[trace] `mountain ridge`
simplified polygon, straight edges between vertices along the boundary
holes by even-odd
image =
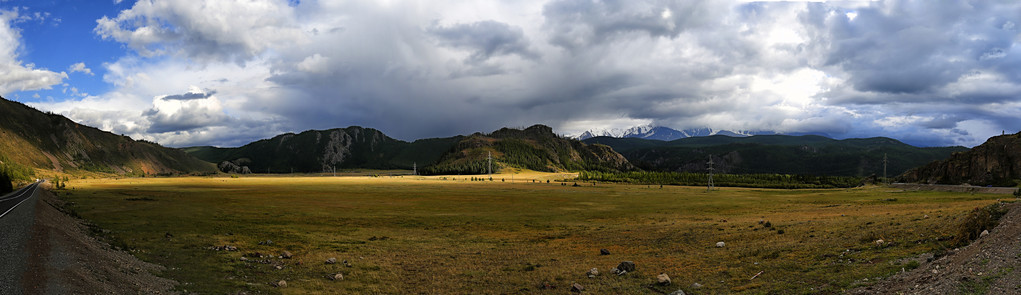
[[[642,169],[656,171],[704,172],[709,158],[713,158],[715,170],[720,173],[766,173],[864,177],[872,175],[883,176],[883,156],[888,155],[888,175],[896,175],[911,168],[948,156],[952,153],[967,150],[963,147],[944,147],[936,148],[912,146],[891,138],[881,137],[839,140],[813,135],[792,136],[788,135],[760,135],[744,137],[715,136],[683,138],[671,141],[664,141],[629,138],[596,137],[585,140],[586,143],[596,143],[608,145],[626,157],[633,164]]]
[[[701,137],[720,135],[734,137],[744,137],[760,135],[791,135],[795,136],[804,135],[817,135],[826,137],[830,137],[826,134],[810,133],[801,133],[781,134],[776,132],[764,131],[743,131],[719,130],[708,127],[694,128],[679,130],[667,127],[649,124],[647,125],[640,125],[625,129],[611,128],[613,129],[594,129],[586,131],[571,137],[580,140],[584,140],[596,137],[637,138],[666,141],[670,141],[684,138]]]
[[[605,146],[590,146],[575,140],[561,137],[552,132],[552,128],[542,125],[535,125],[524,129],[503,128],[488,134],[476,133],[468,136],[460,135],[451,137],[422,139],[410,142],[393,139],[376,129],[354,126],[324,130],[309,130],[298,134],[288,133],[257,141],[235,148],[221,148],[205,146],[183,148],[184,151],[208,162],[217,163],[221,171],[235,173],[252,172],[323,172],[338,168],[359,169],[414,169],[429,174],[482,174],[488,172],[480,161],[492,155],[497,168],[516,167],[542,171],[562,171],[586,169],[604,170],[633,169],[624,157]]]
[[[74,122],[64,116],[42,112],[19,102],[13,101],[0,97],[0,158],[5,158],[14,163],[35,169],[63,172],[92,172],[134,176],[203,173],[215,173],[214,167],[181,151],[143,140],[134,140],[126,136],[118,135]]]

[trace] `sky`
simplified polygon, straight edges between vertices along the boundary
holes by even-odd
[[[379,129],[392,137],[405,140],[492,131],[501,128],[546,124],[565,136],[589,130],[652,125],[681,129],[706,127],[733,131],[826,134],[836,138],[891,137],[917,146],[979,145],[991,136],[1020,131],[1021,115],[1021,1],[817,1],[803,2],[616,0],[329,1],[301,0],[0,0],[0,95],[108,131],[175,147],[202,145],[236,146],[283,133],[357,125]]]

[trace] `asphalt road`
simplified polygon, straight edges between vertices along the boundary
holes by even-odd
[[[0,197],[0,218],[2,218],[12,211],[18,206],[34,195],[35,190],[41,182],[37,182],[32,184],[2,197]]]
[[[0,198],[0,294],[24,294],[21,277],[27,267],[28,255],[25,247],[31,235],[31,231],[34,221],[36,198],[36,193],[41,182],[37,182],[4,196]]]

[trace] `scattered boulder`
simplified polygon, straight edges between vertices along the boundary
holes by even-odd
[[[928,219],[929,217],[927,214],[923,216],[923,219]]]
[[[261,241],[257,244],[262,245],[272,245],[273,243],[273,241],[269,240],[264,240],[266,241]]]
[[[879,246],[882,246],[885,242],[884,240],[880,239],[879,239],[875,241],[875,244]]]
[[[238,259],[243,262],[248,261],[248,258],[247,258],[243,256]]]
[[[697,283],[693,283],[691,286],[692,289],[699,289],[703,287],[702,285],[696,282]]]
[[[330,279],[335,281],[339,281],[344,279],[344,277],[342,273],[337,273],[329,276]]]
[[[291,252],[287,251],[283,251],[280,255],[280,257],[278,258],[285,259],[291,259],[293,256]]]
[[[686,293],[682,290],[679,289],[675,291],[668,294],[669,295],[686,295]]]
[[[980,238],[985,236],[989,234],[988,230],[983,230],[980,234],[979,236]]]
[[[585,274],[590,278],[594,278],[594,277],[599,275],[599,272],[597,268],[592,268]]]
[[[725,242],[719,241],[721,242],[717,242],[715,246],[718,248],[722,248],[725,247]]]
[[[609,255],[611,254],[609,250],[607,249],[600,249],[600,255]]]
[[[669,276],[665,273],[662,273],[657,276],[657,280],[658,284],[663,285],[669,285],[671,284],[671,280]]]
[[[337,263],[337,259],[333,257],[329,258],[325,261],[325,264],[333,264]]]
[[[222,246],[216,246],[209,248],[216,251],[236,251],[239,249],[235,246],[228,245],[224,245]]]
[[[623,261],[615,268],[622,272],[631,272],[635,271],[636,267],[635,263],[631,261]]]
[[[585,290],[585,288],[581,285],[577,283],[573,283],[571,289],[572,292],[579,292],[579,293]]]
[[[271,284],[272,286],[280,288],[283,288],[287,286],[287,282],[284,280],[280,280],[280,281],[272,283]]]

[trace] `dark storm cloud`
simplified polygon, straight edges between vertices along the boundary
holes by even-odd
[[[466,24],[459,24],[448,26],[440,26],[435,24],[426,31],[437,37],[442,45],[468,50],[472,52],[469,61],[474,62],[482,62],[495,55],[508,55],[515,54],[527,59],[537,59],[538,55],[529,49],[529,42],[525,37],[521,28],[511,26],[505,23],[488,20]]]
[[[1019,52],[1004,50],[1014,44],[1018,33],[1014,25],[1021,16],[1016,3],[988,1],[962,1],[944,2],[937,5],[923,1],[890,1],[855,10],[857,17],[851,20],[838,9],[820,9],[824,4],[814,4],[810,12],[816,16],[804,18],[807,25],[824,26],[826,31],[819,40],[832,47],[825,64],[838,67],[848,74],[850,84],[856,91],[895,94],[931,93],[975,71],[992,71],[1016,79],[1021,69],[1000,67],[999,62],[1018,59]],[[888,96],[887,99],[908,98],[910,96]]]
[[[204,92],[188,92],[184,94],[174,95],[169,95],[162,98],[162,99],[167,100],[183,100],[202,99],[207,98],[215,94],[217,92],[211,90]]]
[[[713,3],[719,3],[719,1],[647,1],[643,2],[622,0],[595,1],[587,0],[555,0],[547,3],[543,10],[547,27],[550,32],[550,43],[573,50],[605,42],[634,33],[646,34],[650,36],[673,38],[685,30],[701,27],[714,21]]]
[[[144,57],[154,55],[204,77],[202,81],[230,80],[227,86],[188,82],[199,87],[217,88],[225,111],[207,104],[212,94],[190,93],[165,97],[157,103],[178,103],[183,105],[153,106],[139,121],[151,122],[148,132],[209,131],[189,144],[221,144],[237,131],[202,128],[272,120],[273,127],[241,127],[267,138],[277,132],[359,125],[376,128],[400,139],[446,136],[542,123],[570,133],[596,127],[630,127],[622,124],[652,123],[680,129],[700,127],[751,131],[816,132],[841,137],[889,136],[922,145],[977,144],[992,132],[1021,125],[1021,61],[1021,5],[1003,1],[876,1],[790,2],[569,0],[455,3],[440,2],[308,1],[289,6],[280,1],[229,2],[200,0],[208,6],[223,5],[223,9],[196,9],[193,1],[168,0],[156,2],[140,1],[133,9],[100,21],[95,31],[104,38],[121,42]],[[215,64],[239,64],[243,70],[216,72]],[[229,121],[223,113],[259,119]],[[126,73],[125,78],[157,77],[143,73]]]

